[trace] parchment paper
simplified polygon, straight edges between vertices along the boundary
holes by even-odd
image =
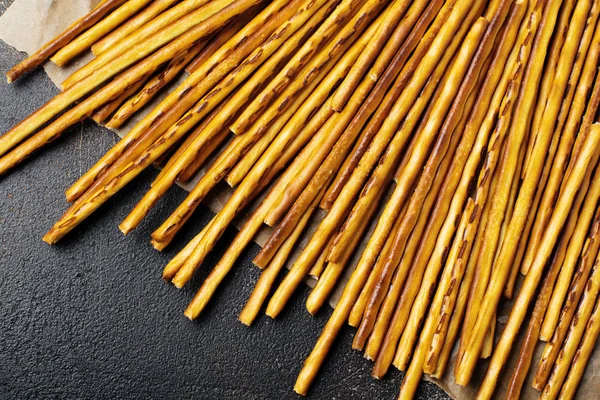
[[[16,0],[0,18],[0,39],[19,50],[31,54],[62,31],[75,20],[93,8],[101,0]],[[471,386],[463,387],[455,384],[453,376],[454,357],[452,357],[443,380],[432,380],[447,392],[453,399],[471,399],[475,397],[476,389],[487,367],[487,362],[480,362]],[[581,383],[577,397],[583,399],[596,399],[600,397],[600,356],[593,354]],[[60,68],[49,62],[44,65],[44,69],[52,81],[58,86],[74,71],[93,57],[91,53],[86,53],[66,68]],[[495,398],[503,398],[520,348],[521,340],[518,340],[510,358],[498,383]],[[214,213],[220,211],[233,191],[228,185],[222,184],[205,202]],[[537,399],[540,393],[531,388],[531,383],[537,364],[533,364],[523,390],[522,399]],[[505,302],[499,311],[496,333],[497,338],[504,327],[511,303]],[[144,115],[143,111],[137,114],[125,127],[113,131],[121,137]],[[349,277],[350,271],[346,271],[344,278],[329,302],[335,307],[345,283]],[[316,226],[314,224],[303,236],[301,243],[291,258],[293,261]],[[256,238],[256,242],[263,246],[270,233],[270,228],[265,227]],[[543,349],[543,343],[538,343],[533,363],[536,363]],[[189,192],[201,175],[187,185],[181,185]],[[162,98],[158,95],[155,101],[147,106],[148,111]],[[235,223],[239,228],[243,223],[243,218]],[[314,280],[307,280],[307,284],[314,286]]]

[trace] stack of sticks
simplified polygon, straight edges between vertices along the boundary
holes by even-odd
[[[600,97],[600,0],[271,0],[105,0],[46,46],[7,73],[10,82],[49,59],[62,66],[90,47],[96,57],[63,82],[63,92],[0,138],[0,173],[6,172],[88,115],[110,127],[119,127],[171,81],[188,71],[189,75],[65,193],[71,206],[43,238],[50,244],[56,243],[154,162],[165,166],[140,201],[119,227],[126,234],[135,229],[175,182],[191,180],[201,170],[203,174],[189,195],[152,235],[152,244],[160,251],[170,244],[200,204],[223,180],[235,189],[225,206],[164,269],[163,278],[180,288],[187,284],[234,220],[248,211],[248,219],[185,311],[190,320],[198,317],[238,258],[265,223],[274,231],[253,262],[263,271],[239,318],[250,326],[266,302],[266,315],[277,317],[307,275],[318,280],[305,305],[311,314],[318,312],[340,282],[345,289],[299,376],[294,390],[305,395],[344,323],[358,328],[352,346],[374,362],[373,377],[382,378],[392,365],[405,372],[399,398],[412,398],[423,374],[443,378],[455,345],[454,376],[459,385],[469,385],[480,358],[491,358],[477,397],[490,399],[521,327],[528,327],[506,397],[518,399],[540,341],[546,342],[532,385],[546,398],[573,398],[600,331],[600,173],[600,126],[597,122]],[[495,322],[504,298],[515,301],[503,331],[497,335]],[[302,234],[314,230],[297,257],[291,260]],[[276,289],[272,290],[286,263],[292,266]],[[348,281],[341,282],[346,269],[353,270]]]

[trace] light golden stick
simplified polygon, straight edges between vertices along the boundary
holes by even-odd
[[[589,360],[594,350],[600,331],[600,310],[599,301],[597,300],[596,305],[588,323],[585,333],[574,359],[565,382],[563,384],[558,399],[570,399],[575,398],[576,392]]]
[[[51,56],[66,45],[81,33],[98,22],[106,15],[117,7],[126,2],[126,0],[109,0],[102,2],[87,14],[79,19],[69,26],[66,30],[43,46],[33,54],[15,66],[6,73],[8,83],[13,82],[25,73],[30,71],[36,68],[44,62]]]
[[[515,301],[506,325],[502,333],[479,391],[479,396],[486,398],[492,394],[499,375],[506,360],[514,339],[517,335],[528,308],[530,302],[541,277],[542,271],[553,249],[565,221],[578,188],[587,172],[593,166],[589,164],[595,153],[600,140],[600,125],[594,124],[590,128],[577,161],[579,168],[573,170],[561,195],[559,201],[565,208],[554,212],[544,236],[534,262]],[[498,268],[494,270],[494,275],[491,280],[492,284],[485,296],[475,328],[470,338],[459,368],[460,381],[463,382],[464,377],[475,363],[473,362],[474,354],[478,353],[479,349],[470,346],[481,346],[474,343],[481,338],[482,323],[489,328],[489,313],[491,304],[495,306],[497,293],[502,291],[498,289],[497,281],[502,283],[504,276],[497,280],[495,275],[505,275],[506,271]]]
[[[286,105],[283,101],[290,96],[294,96],[298,91],[302,91],[304,86],[310,82],[312,76],[330,60],[336,57],[353,43],[366,27],[378,14],[386,4],[379,0],[368,0],[363,3],[362,1],[343,1],[333,12],[317,31],[294,56],[290,62],[278,73],[229,128],[236,134],[241,134],[247,131],[260,116],[264,117],[268,109],[283,112]],[[273,99],[278,106],[273,107]]]
[[[538,341],[541,325],[543,321],[544,315],[547,311],[555,283],[566,256],[567,251],[574,247],[578,248],[577,257],[578,259],[582,247],[570,245],[570,233],[561,237],[559,246],[553,258],[551,266],[544,279],[542,287],[538,295],[535,305],[519,355],[517,366],[512,375],[507,396],[507,399],[512,399],[519,400],[522,387],[529,370],[536,345]],[[590,230],[583,228],[584,224],[587,229],[589,222],[579,225],[577,222],[577,213],[572,212],[568,220],[567,225],[563,230],[572,232],[576,225],[579,231],[583,231],[584,235]],[[594,212],[595,202],[598,198],[598,193],[594,196],[586,196],[586,203],[588,198],[594,198],[594,207],[592,207],[592,213]],[[600,217],[600,214],[596,210],[596,218]],[[581,188],[578,198],[582,191]]]
[[[575,8],[574,14],[565,41],[565,45],[561,52],[552,86],[544,112],[540,128],[534,139],[535,143],[529,162],[526,166],[527,172],[519,190],[519,194],[516,203],[505,238],[498,244],[502,247],[495,265],[499,268],[510,268],[514,260],[519,241],[523,232],[534,196],[540,180],[545,159],[553,160],[548,154],[550,142],[555,132],[556,123],[567,85],[579,46],[591,5],[591,1],[580,1]]]
[[[201,91],[196,97],[186,97],[197,85],[210,75],[214,76],[214,85],[234,68],[245,57],[264,41],[280,23],[287,19],[287,12],[283,11],[288,4],[288,0],[275,0],[254,18],[230,40],[216,52],[180,85],[176,88],[123,138],[114,146],[91,168],[67,190],[67,200],[77,198],[84,192],[118,159],[145,136],[151,128],[163,132],[174,123],[205,93]],[[174,113],[168,111],[178,105],[179,111]],[[215,69],[222,71],[216,75],[211,74]],[[163,118],[168,112],[171,118]],[[144,146],[148,146],[153,142],[149,141]]]
[[[306,302],[306,307],[310,314],[314,315],[319,311],[338,283],[339,278],[349,262],[352,255],[362,239],[364,234],[368,227],[366,222],[356,234],[355,238],[350,247],[349,250],[341,260],[337,262],[328,262],[327,266],[320,277],[315,286],[311,291]],[[375,214],[376,209],[374,206],[371,211],[371,215],[368,215],[365,221],[370,220],[373,214]],[[320,256],[322,257],[328,249],[327,245]],[[320,201],[325,191],[326,184],[322,190]]]
[[[566,335],[577,305],[585,288],[589,276],[600,246],[595,239],[600,229],[599,220],[600,212],[597,208],[594,220],[588,234],[584,247],[580,256],[578,269],[573,277],[573,280],[569,279],[568,283],[570,284],[568,295],[563,305],[556,311],[548,308],[547,314],[556,312],[559,314],[558,324],[552,335],[546,341],[548,342],[541,357],[534,380],[533,386],[539,390],[543,390],[550,373],[551,367],[556,359],[561,345]],[[591,196],[590,202],[593,200],[593,196]]]
[[[125,22],[120,26],[92,45],[91,50],[94,55],[97,56],[109,49],[151,20],[160,14],[166,9],[170,7],[179,0],[154,0],[150,5]]]
[[[312,155],[322,142],[326,133],[314,135],[321,123],[323,114],[329,115],[330,101],[327,101],[297,137],[308,137],[303,140],[308,142],[308,138],[313,137],[283,174],[243,226],[219,262],[220,268],[230,270],[241,253],[252,240],[262,225],[264,217],[272,205],[278,198],[288,183]],[[166,267],[164,271],[175,272],[167,278],[171,280],[197,246],[204,234],[209,228],[206,228],[184,248],[185,254],[179,255]],[[275,171],[282,169],[296,152],[284,156],[287,160],[281,158],[274,167]],[[302,141],[292,145],[298,152],[303,145]],[[265,182],[273,178],[271,175]]]
[[[367,148],[389,114],[393,106],[408,83],[415,69],[430,46],[446,20],[449,16],[456,0],[452,0],[443,4],[443,9],[441,2],[437,1],[430,3],[417,22],[402,47],[401,54],[396,54],[394,63],[399,65],[406,64],[387,93],[383,94],[389,87],[387,80],[388,72],[384,75],[375,88],[372,95],[368,97],[359,115],[373,115],[366,127],[360,135],[350,154],[346,159],[337,175],[327,191],[324,199],[320,205],[324,210],[329,210],[365,152]],[[351,124],[352,129],[362,128],[361,124]],[[398,72],[389,69],[390,74]],[[414,51],[411,57],[412,50],[416,47]],[[402,28],[402,23],[398,28]],[[408,63],[406,61],[410,55]]]
[[[549,51],[536,100],[536,106],[533,114],[530,131],[531,131],[531,139],[527,145],[526,156],[522,170],[521,177],[524,178],[527,170],[538,132],[540,128],[544,111],[552,86],[554,80],[559,59],[568,31],[574,6],[576,2],[572,0],[563,1],[561,7]]]
[[[496,35],[502,25],[511,5],[507,2],[503,12],[495,16],[494,27],[483,34],[488,26],[488,22],[482,18],[474,25],[463,45],[463,50],[472,40],[478,48],[471,64],[444,124],[421,178],[410,200],[409,211],[402,222],[403,226],[408,226],[411,230],[415,223],[411,220],[412,215],[417,214],[425,196],[423,192],[429,190],[436,170],[439,164],[440,152],[448,151],[450,137],[453,133],[463,112],[470,113],[469,103],[474,99],[469,100],[469,96],[479,80],[479,73],[485,60],[491,51]],[[414,279],[409,285],[417,284],[420,288],[413,298],[403,295],[404,312],[410,315],[400,340],[394,361],[394,365],[404,370],[409,362],[413,347],[418,337],[419,321],[422,321],[434,291],[438,275],[443,263],[435,262],[430,262],[421,274],[411,274]],[[394,243],[399,245],[398,249],[404,248],[408,237],[407,230],[403,232],[402,227]],[[387,288],[392,274],[384,269],[381,277]],[[440,281],[441,288],[448,285],[444,283],[448,280],[444,275],[448,275],[451,269],[447,268]],[[435,317],[439,304],[430,311]],[[457,58],[471,59],[461,52]],[[429,345],[430,337],[423,340],[425,346]],[[482,23],[481,32],[477,32],[478,23]],[[418,368],[422,370],[423,360],[415,360],[421,364]]]
[[[411,2],[404,0],[395,0],[386,11],[386,15],[368,48],[366,48],[348,74],[340,84],[333,97],[332,106],[336,112],[341,112],[353,93],[357,88],[370,66],[381,56],[386,57],[386,55],[380,53],[385,46],[388,47],[386,43],[394,31],[396,33],[391,40],[397,40],[399,46],[409,33],[412,26],[416,20],[423,12],[427,5],[426,1],[421,0],[413,3],[409,11],[406,11]],[[402,19],[402,23],[405,27],[402,31],[398,25]],[[391,51],[392,55],[397,48]],[[406,18],[402,18],[406,13]]]
[[[106,104],[92,114],[92,118],[95,122],[99,124],[106,120],[111,114],[140,89],[151,75],[152,74],[147,74],[141,78],[141,79],[130,86],[120,95]]]
[[[260,0],[236,0],[231,5],[195,26],[190,30],[122,74],[120,78],[113,81],[61,116],[43,129],[31,140],[16,148],[10,157],[4,157],[0,163],[0,173],[12,167],[34,151],[56,138],[69,126],[79,121],[108,100],[121,93],[125,88],[145,74],[156,69],[160,65],[169,60],[202,38],[221,28],[228,20],[260,2]],[[0,155],[10,149],[63,110],[105,81],[158,47],[162,44],[160,40],[148,40],[145,46],[141,44],[131,51],[116,59],[52,99],[44,106],[0,138]],[[167,29],[164,38],[169,37],[180,28],[179,23],[184,24],[196,21],[197,13],[192,13]]]
[[[200,22],[211,16],[232,2],[228,0],[222,0],[212,3],[208,0],[185,0],[166,11],[117,43],[69,76],[61,85],[64,90],[73,86],[104,66],[109,65],[120,56],[126,56],[132,54],[132,50],[141,50],[149,47],[150,51],[141,56],[138,60],[172,40],[183,34]]]
[[[201,120],[214,103],[218,103],[225,96],[240,84],[258,68],[258,69],[236,93],[224,108],[215,116],[166,173],[153,183],[152,187],[144,196],[119,227],[124,233],[128,233],[137,226],[148,212],[174,183],[181,172],[195,157],[196,152],[200,149],[227,125],[239,110],[252,98],[257,86],[264,80],[268,80],[280,64],[284,62],[302,43],[306,36],[311,34],[336,2],[320,1],[303,8],[303,12],[299,12],[283,24],[272,34],[273,40],[268,40],[249,55],[243,63],[227,76],[176,123],[162,137],[172,141],[184,134]],[[277,131],[269,126],[270,135],[260,133],[267,145]],[[286,111],[288,119],[293,115]],[[242,142],[251,137],[247,136]],[[158,240],[165,241],[162,237]]]
[[[490,270],[498,243],[499,232],[506,207],[506,203],[515,172],[520,147],[527,127],[534,96],[539,82],[542,68],[542,63],[530,63],[526,72],[513,119],[507,144],[508,148],[508,156],[502,159],[501,168],[503,172],[493,199],[493,204],[486,229],[486,234],[478,257],[481,268]],[[455,373],[458,383],[463,385],[469,383],[476,361],[479,357],[483,343],[483,339],[490,325],[490,321],[494,314],[499,298],[495,298],[495,291],[487,289],[483,309],[489,313],[484,316],[480,310],[469,344],[473,344],[472,338],[479,337],[480,341],[473,346],[467,346],[461,362],[457,366]],[[546,51],[558,12],[559,4],[551,2],[546,7],[539,29],[532,29],[537,33],[530,59],[535,60],[545,57]],[[495,268],[495,276],[506,276],[508,271],[504,268]],[[499,281],[491,279],[492,287],[505,285],[505,279]],[[538,22],[536,18],[534,25]]]
[[[319,279],[323,272],[326,267],[326,251],[324,251],[319,257],[309,272],[309,276],[310,276],[316,279]],[[327,249],[329,248],[330,244],[331,243],[329,243],[326,248]]]
[[[152,0],[129,0],[124,4],[83,33],[69,43],[52,56],[50,60],[58,66],[64,66],[74,58],[90,48],[92,45],[112,31],[124,22],[136,14]]]
[[[121,106],[112,118],[106,125],[107,128],[114,129],[120,128],[129,118],[143,107],[163,88],[170,82],[178,76],[183,69],[206,45],[206,41],[201,41],[183,53],[172,60],[163,71],[146,83],[139,93],[138,93]]]
[[[300,104],[302,104],[313,89],[321,83],[323,84],[316,93],[313,99],[319,105],[329,93],[331,88],[339,78],[336,74],[346,69],[354,60],[358,53],[349,50],[339,62],[334,66],[336,59],[332,60],[326,67],[322,68],[318,75],[312,78],[312,82],[306,86],[305,91],[296,94],[296,99],[291,103],[295,104],[295,109],[283,111],[287,114],[295,113]],[[162,225],[153,235],[163,241],[170,240],[177,231],[187,219],[196,204],[195,199],[197,195],[201,197],[205,195],[206,189],[202,187],[204,181],[201,181],[188,198]],[[243,149],[247,149],[249,143],[258,139],[263,132],[266,126],[270,125],[271,113],[268,113],[257,121],[250,132],[242,136],[245,144]],[[302,109],[303,113],[298,113],[296,118],[301,121],[309,115],[316,108],[310,105],[313,100],[311,99],[309,106]],[[364,47],[376,26],[374,26],[357,42],[357,47]],[[331,68],[333,68],[334,74],[328,76],[326,80],[322,82],[323,76],[327,76]],[[236,160],[232,158],[226,168],[230,168]],[[320,151],[324,151],[326,147],[325,145]],[[225,174],[228,170],[222,169]],[[316,162],[316,158],[310,162]],[[242,154],[236,155],[241,158]],[[303,115],[304,111],[308,112]]]
[[[569,330],[562,344],[561,349],[557,357],[551,374],[541,394],[540,399],[556,399],[569,370],[578,347],[596,303],[600,289],[600,267],[599,269],[600,258],[596,257],[593,270],[575,314],[570,325]],[[561,343],[553,343],[558,347]]]
[[[381,270],[390,252],[394,237],[400,225],[396,223],[393,227],[380,255],[371,271],[367,280],[352,308],[348,318],[348,324],[353,327],[359,327],[362,321],[364,313],[367,303],[374,288]],[[353,349],[362,350],[364,343],[359,337],[360,330],[358,331],[354,338],[352,347]],[[403,217],[407,207],[404,207],[400,214],[399,218]]]
[[[285,243],[278,251],[276,255],[266,268],[262,272],[260,277],[254,289],[239,316],[239,320],[246,325],[249,326],[253,323],[272,288],[275,281],[280,271],[287,261],[290,254],[293,250],[301,234],[311,218],[318,203],[315,201],[303,216],[296,227],[292,235],[286,239]],[[318,196],[314,199],[316,200],[321,196]]]
[[[333,342],[337,334],[346,321],[346,319],[368,276],[368,272],[372,264],[363,263],[359,262],[344,290],[343,294],[311,354],[306,361],[295,385],[295,391],[305,395],[308,389]],[[453,23],[445,24],[446,29],[443,29],[443,37],[451,32],[450,36],[457,37],[455,35],[457,27],[446,27],[451,26],[458,22],[451,16]],[[463,7],[459,6],[457,14],[464,13],[458,17],[461,23],[466,12]],[[433,49],[440,50],[437,46]],[[448,46],[445,43],[444,48]],[[435,63],[439,66],[439,62]]]
[[[521,268],[523,272],[528,270],[538,245],[540,238],[555,205],[555,200],[558,195],[562,180],[568,165],[576,133],[578,132],[581,123],[581,119],[587,105],[589,91],[593,84],[596,73],[597,62],[600,57],[600,32],[591,28],[584,33],[579,57],[586,60],[580,79],[576,86],[576,90],[561,137],[559,146],[552,165],[550,175],[543,194],[532,230],[530,239]],[[549,327],[545,321],[542,331],[551,334],[555,327]],[[597,20],[597,7],[594,6],[596,13],[590,13],[590,28],[594,22],[593,15]],[[586,42],[589,50],[585,51]],[[588,43],[591,34],[591,44]]]

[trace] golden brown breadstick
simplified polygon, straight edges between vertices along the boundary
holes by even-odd
[[[206,41],[201,41],[190,48],[172,60],[163,71],[146,83],[139,93],[138,93],[121,106],[112,118],[105,126],[112,129],[119,128],[135,113],[143,107],[163,88],[170,82],[178,76],[183,69],[206,45]]]
[[[558,399],[570,399],[574,398],[580,381],[585,371],[588,362],[595,347],[600,331],[600,311],[599,300],[597,300],[594,310],[589,321],[583,338],[571,365],[566,380],[563,384]]]
[[[367,0],[366,2],[358,1],[344,1],[338,6],[316,32],[294,56],[290,61],[269,83],[236,120],[230,127],[235,134],[243,134],[256,121],[259,116],[264,116],[267,109],[283,111],[286,105],[285,101],[288,97],[292,97],[299,91],[303,90],[303,86],[309,83],[312,76],[332,58],[339,57],[339,53],[345,51],[362,33],[365,28],[377,15],[386,3],[378,0]],[[274,99],[277,106],[275,107],[271,104]]]
[[[286,18],[281,12],[288,4],[288,0],[275,0],[270,4],[223,46],[219,49],[199,68],[171,93],[141,121],[120,141],[114,146],[67,191],[67,200],[77,198],[91,186],[109,167],[146,134],[150,128],[157,129],[152,125],[159,125],[163,131],[169,127],[195,103],[204,93],[200,92],[199,96],[189,98],[189,102],[182,104],[191,90],[211,74],[214,69],[218,70],[228,65],[232,69],[246,56],[258,46]],[[174,106],[180,106],[181,110],[168,118],[163,118]],[[218,75],[214,76],[215,83],[231,70],[225,67]],[[151,141],[145,145],[150,145]]]
[[[437,1],[430,3],[417,22],[393,62],[399,65],[405,64],[399,75],[397,71],[388,69],[390,73],[397,74],[396,80],[389,91],[384,95],[385,91],[390,87],[390,83],[393,78],[387,72],[378,83],[372,94],[368,98],[358,115],[367,115],[374,114],[364,130],[360,135],[351,153],[344,162],[333,182],[328,189],[320,207],[324,209],[329,210],[366,150],[404,89],[421,59],[431,45],[435,37],[448,17],[456,1],[452,0],[443,5]],[[358,124],[352,124],[351,129],[360,129],[364,125]],[[403,24],[401,23],[398,27],[399,31]],[[414,54],[410,55],[414,48]],[[409,62],[405,61],[410,57]]]
[[[116,29],[95,43],[91,47],[92,53],[96,56],[111,48],[126,37],[148,22],[153,19],[165,10],[175,4],[179,0],[154,0],[150,5],[133,17],[129,19]]]
[[[276,255],[266,268],[262,272],[260,277],[256,285],[239,316],[239,320],[246,325],[250,326],[258,314],[270,291],[280,271],[287,261],[289,256],[297,242],[304,229],[311,218],[318,203],[315,202],[309,209],[307,213],[302,218],[292,234],[278,251]]]
[[[507,156],[502,159],[501,168],[503,172],[500,178],[493,200],[493,204],[489,217],[483,244],[478,256],[480,267],[490,271],[498,244],[499,232],[502,222],[510,189],[514,177],[519,150],[527,127],[534,95],[537,89],[542,68],[542,64],[530,63],[525,76],[516,108],[507,144]],[[479,312],[477,322],[464,354],[455,371],[455,376],[459,384],[467,384],[470,380],[476,361],[479,357],[484,338],[489,328],[498,300],[494,297],[495,290],[486,291],[483,309],[487,311],[486,316]],[[532,31],[536,33],[534,43],[534,48],[531,52],[531,58],[536,59],[545,56],[547,47],[554,25],[560,4],[550,2],[547,6],[541,22],[537,18],[533,18]],[[504,268],[496,268],[493,275],[506,276],[508,271]],[[499,281],[491,279],[492,287],[501,286],[504,290],[505,280]],[[473,346],[475,336],[478,337],[478,343]],[[540,25],[539,31],[535,25]]]
[[[526,156],[522,170],[521,177],[524,178],[526,173],[539,129],[540,128],[543,115],[555,75],[558,62],[567,34],[575,1],[563,1],[556,25],[546,62],[545,68],[541,79],[539,91],[537,95],[535,111],[534,109],[530,130],[531,132],[531,139],[527,145]]]
[[[556,398],[560,390],[568,372],[589,320],[597,300],[598,294],[600,290],[600,260],[597,256],[592,273],[588,281],[584,292],[571,323],[567,334],[563,341],[561,350],[557,357],[551,374],[541,394],[540,398],[545,400]],[[558,347],[561,343],[552,343]]]
[[[592,34],[593,28],[586,29],[579,56],[585,60],[584,69],[579,80],[561,137],[559,146],[552,165],[550,175],[538,208],[538,213],[531,232],[531,237],[522,264],[522,271],[527,271],[537,248],[539,240],[555,205],[555,201],[568,165],[574,141],[581,123],[581,119],[587,105],[589,91],[593,84],[596,72],[596,67],[600,54],[600,31],[596,30]],[[589,18],[589,27],[593,26],[594,22],[598,20],[598,6],[594,5]],[[548,335],[552,334],[554,327],[545,321],[542,331]],[[550,309],[561,308],[553,303]],[[585,52],[586,44],[589,50]]]
[[[156,69],[160,65],[169,60],[204,37],[221,28],[228,20],[260,2],[260,0],[235,0],[232,4],[216,14],[198,24],[196,13],[192,13],[166,29],[161,39],[165,40],[170,38],[187,24],[197,22],[196,26],[123,73],[120,77],[96,92],[81,103],[58,118],[29,141],[16,148],[10,157],[4,157],[1,162],[0,172],[4,172],[18,163],[31,153],[59,136],[65,129],[88,115],[95,109],[123,91],[128,86],[145,74]],[[151,39],[144,42],[82,80],[69,89],[56,96],[40,109],[0,138],[0,155],[30,135],[37,129],[60,112],[105,81],[162,45],[164,41]]]
[[[26,59],[15,66],[11,70],[6,73],[8,84],[19,78],[23,74],[36,68],[44,62],[51,56],[67,44],[81,33],[98,22],[107,14],[117,7],[124,3],[127,0],[108,0],[101,3],[87,14],[79,19],[69,26],[66,30],[43,46],[37,51]]]
[[[578,156],[578,168],[573,170],[567,179],[568,181],[559,201],[567,208],[555,211],[544,234],[544,238],[529,272],[524,281],[511,312],[506,325],[502,333],[479,391],[481,396],[490,396],[494,389],[497,378],[507,358],[511,346],[523,320],[530,302],[541,277],[542,271],[550,255],[566,219],[577,190],[588,170],[592,169],[593,165],[589,165],[596,152],[597,147],[600,142],[600,125],[594,123],[589,130],[581,152]],[[474,343],[481,338],[482,324],[489,328],[489,314],[492,303],[497,303],[496,296],[501,292],[502,288],[498,288],[497,282],[502,283],[507,271],[496,267],[491,280],[492,284],[485,297],[473,333],[470,338],[459,368],[459,376],[462,382],[474,364],[472,358],[474,353],[478,353],[479,349],[470,346],[481,346]]]
[[[600,210],[597,209],[594,220],[589,232],[587,239],[580,257],[579,265],[578,269],[573,277],[573,280],[569,279],[570,287],[564,306],[560,307],[558,324],[556,329],[547,341],[548,342],[541,357],[534,380],[533,386],[539,390],[543,389],[550,373],[551,367],[556,359],[561,345],[566,335],[577,306],[582,295],[596,257],[598,253],[599,244],[594,240],[600,229],[599,221],[600,215]]]
[[[389,47],[386,43],[394,31],[396,32],[392,40],[397,39],[398,47],[410,31],[414,22],[421,14],[426,7],[427,1],[421,0],[413,3],[409,11],[406,11],[410,2],[405,0],[395,0],[386,11],[385,17],[374,36],[369,46],[363,52],[347,75],[336,90],[332,102],[332,106],[336,112],[341,112],[353,93],[356,89],[371,65],[377,58],[381,57],[380,53],[384,46]],[[407,18],[402,19],[403,29],[402,31],[398,25],[406,12]],[[390,52],[394,53],[397,48]]]
[[[152,0],[129,0],[117,9],[74,39],[52,56],[50,60],[58,66],[63,66],[77,56],[91,47],[95,43],[131,17],[148,4]]]
[[[110,115],[142,87],[147,80],[152,74],[147,74],[141,78],[141,79],[130,86],[120,95],[106,104],[92,114],[92,118],[95,122],[99,124],[106,120]]]
[[[156,44],[152,51],[160,47],[189,30],[196,24],[204,20],[230,4],[231,0],[223,0],[212,3],[208,0],[185,0],[161,14],[114,45],[69,76],[62,84],[63,90],[68,89],[94,72],[111,63],[120,56],[130,54],[132,50],[141,50],[149,44]],[[176,26],[180,28],[175,30]]]
[[[363,263],[359,262],[344,290],[341,298],[311,354],[306,361],[296,383],[295,388],[296,392],[305,394],[309,387],[342,325],[344,324],[354,302],[360,293],[360,291],[366,280],[371,264]],[[451,32],[449,36],[455,36],[458,23],[457,19],[462,21],[463,17],[466,12],[463,5],[458,6],[456,10],[451,15],[449,21],[453,22],[444,25],[442,29],[443,34],[437,36],[446,38],[438,40],[449,40],[445,36]],[[434,46],[432,52],[440,51],[439,46]],[[458,18],[455,14],[459,14]],[[440,62],[436,62],[437,66]]]

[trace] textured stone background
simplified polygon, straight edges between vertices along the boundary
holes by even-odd
[[[66,208],[63,191],[116,142],[116,135],[88,121],[68,129],[65,136],[0,180],[0,394],[0,398],[229,398],[257,399],[297,398],[292,389],[298,371],[315,342],[331,311],[327,308],[316,317],[310,317],[303,306],[309,291],[303,286],[282,316],[274,321],[262,315],[250,329],[238,322],[237,317],[259,274],[250,261],[259,248],[254,245],[244,254],[235,270],[225,281],[202,317],[193,324],[182,315],[182,311],[218,258],[220,251],[213,254],[187,289],[179,291],[160,280],[162,266],[212,217],[207,209],[200,210],[172,249],[162,254],[153,250],[148,242],[149,233],[185,196],[180,188],[173,189],[139,229],[125,239],[116,227],[142,195],[156,172],[147,171],[56,247],[49,247],[40,238]],[[394,371],[380,383],[370,377],[371,364],[350,348],[353,331],[345,328],[311,391],[309,399],[391,399],[397,396],[401,373]],[[0,78],[0,133],[5,132],[56,94],[57,90],[41,70],[9,86]],[[24,56],[0,41],[0,72],[4,73]],[[440,399],[448,397],[432,383],[423,383],[418,394],[419,399]],[[6,10],[13,0],[0,0],[0,14]],[[231,240],[233,232],[229,232],[221,243],[220,250]]]

